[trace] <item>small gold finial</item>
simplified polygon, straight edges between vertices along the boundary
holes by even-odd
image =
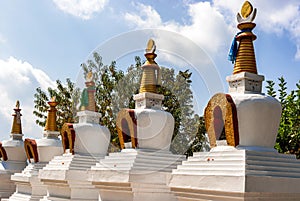
[[[93,81],[93,73],[91,71],[87,73],[86,76],[86,82],[90,82]]]
[[[22,134],[21,118],[22,114],[21,116],[20,110],[21,111],[20,107],[20,103],[17,99],[16,104],[16,108],[14,109],[15,113],[16,114],[11,115],[13,116],[13,123],[11,133],[14,134]]]
[[[19,109],[20,107],[20,103],[18,99],[16,102],[16,109]]]
[[[145,52],[145,56],[147,60],[143,66],[142,67],[143,70],[141,83],[139,92],[141,93],[146,92],[156,93],[157,90],[156,87],[159,83],[160,77],[160,69],[156,62],[155,61],[156,56],[158,56],[155,53],[156,47],[155,43],[153,39],[150,39],[147,44],[147,46]]]
[[[57,125],[56,122],[56,113],[57,109],[55,108],[58,104],[59,103],[55,101],[55,97],[53,97],[52,96],[51,101],[48,102],[48,103],[50,107],[49,111],[48,109],[48,114],[46,122],[45,129],[43,130],[52,131],[58,131]]]

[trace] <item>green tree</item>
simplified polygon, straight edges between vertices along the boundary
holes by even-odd
[[[37,118],[36,123],[40,126],[44,127],[46,123],[47,113],[48,108],[49,110],[49,105],[46,103],[53,97],[55,97],[55,100],[60,103],[56,106],[57,112],[57,125],[59,130],[65,122],[73,122],[76,120],[74,119],[76,112],[76,105],[78,104],[80,93],[79,89],[75,87],[75,85],[70,79],[66,79],[66,83],[64,86],[60,80],[56,80],[56,88],[53,89],[49,87],[46,94],[40,87],[36,89],[36,93],[34,95],[34,104],[35,104],[33,113]]]
[[[84,77],[89,72],[93,73],[96,86],[96,92],[95,97],[98,112],[102,115],[99,123],[108,127],[111,133],[111,144],[110,151],[114,151],[119,149],[119,141],[116,128],[116,114],[123,108],[135,108],[135,103],[133,99],[133,95],[138,93],[139,90],[142,71],[141,67],[143,63],[139,57],[135,57],[135,64],[128,67],[126,73],[116,69],[116,64],[114,61],[109,65],[103,65],[101,57],[96,51],[91,59],[81,65],[83,70]],[[163,102],[163,109],[171,113],[175,120],[175,126],[171,150],[175,153],[186,154],[192,151],[200,151],[202,148],[202,143],[205,138],[204,119],[194,114],[192,101],[193,97],[191,89],[191,79],[192,73],[188,71],[180,71],[175,76],[175,70],[163,67],[161,67],[162,75],[162,84],[158,89],[158,93],[165,95]],[[45,121],[45,114],[48,98],[45,93],[39,87],[35,96],[35,102],[36,106],[39,110],[34,114],[44,121],[36,121],[39,125],[43,126]],[[55,94],[61,100],[65,100],[63,93],[68,92],[68,88],[64,90],[54,90],[49,87],[50,94]],[[75,110],[69,110],[65,108],[69,116],[75,116]],[[66,101],[65,104],[78,105]],[[59,116],[64,113],[58,113]],[[69,93],[68,97],[73,93]],[[72,101],[72,98],[67,100]],[[61,87],[56,88],[60,89]]]
[[[288,95],[287,91],[286,82],[284,77],[278,78],[279,82],[278,86],[280,86],[278,90],[279,94],[278,98],[282,106],[282,111],[279,129],[278,128],[278,133],[275,148],[281,153],[285,153],[296,154],[297,158],[300,158],[300,81],[296,85],[296,90],[292,90]],[[267,94],[276,97],[276,94],[274,90],[274,81],[268,81],[267,90],[268,88]]]

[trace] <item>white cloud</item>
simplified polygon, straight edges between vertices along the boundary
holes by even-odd
[[[33,101],[33,97],[36,88],[40,86],[44,90],[50,87],[55,87],[55,82],[50,79],[45,72],[39,69],[35,68],[27,62],[20,61],[13,57],[8,58],[10,59],[4,60],[0,60],[0,66],[1,70],[0,79],[0,117],[1,121],[0,130],[1,130],[0,139],[5,139],[9,138],[10,130],[12,122],[12,117],[13,109],[15,106],[16,100],[20,100],[21,108],[22,109],[21,113],[23,114],[22,119],[23,132],[25,136],[38,137],[42,136],[41,128],[37,127],[35,123],[35,118],[33,114],[34,105]]]
[[[93,14],[102,11],[107,3],[108,3],[108,0],[53,0],[53,1],[59,9],[67,13],[77,17],[81,18],[85,20],[92,18]]]
[[[138,28],[159,28],[177,32],[189,38],[197,43],[201,47],[213,56],[214,55],[219,53],[222,47],[223,52],[229,45],[232,38],[237,31],[236,26],[236,15],[244,1],[245,0],[214,0],[211,2],[202,2],[187,4],[190,22],[185,24],[180,24],[173,21],[162,21],[161,17],[157,11],[150,6],[142,4],[134,4],[137,12],[133,13],[126,13],[124,16],[126,20]],[[279,35],[287,33],[291,41],[295,43],[297,50],[295,54],[295,59],[300,59],[300,2],[297,0],[281,1],[283,0],[251,0],[252,5],[258,9],[257,19],[254,21],[258,24],[258,29],[267,33],[273,33]]]
[[[142,4],[136,4],[136,9],[139,13],[127,13],[124,15],[125,19],[133,25],[139,28],[158,28],[167,30],[174,31],[183,35],[197,43],[198,45],[206,51],[211,54],[216,54],[220,48],[225,46],[227,47],[230,42],[233,32],[232,28],[227,26],[226,22],[224,18],[219,11],[212,6],[209,2],[200,2],[198,3],[191,4],[187,7],[189,7],[188,13],[191,19],[191,23],[182,25],[176,22],[172,21],[163,22],[160,16],[155,9],[154,10],[151,6],[147,6]]]
[[[162,25],[162,21],[160,16],[156,10],[155,10],[150,6],[149,6],[139,3],[135,4],[134,4],[139,12],[138,14],[130,13],[126,13],[124,17],[125,17],[126,20],[139,27],[146,28],[151,28],[155,27],[160,26]]]
[[[295,54],[295,59],[300,59],[300,9],[299,11],[300,3],[298,0],[287,0],[289,1],[275,0],[270,1],[268,0],[252,0],[251,2],[253,6],[257,8],[258,12],[257,16],[255,21],[259,29],[267,33],[274,33],[278,35],[287,34],[292,42],[294,42],[297,48],[297,52]],[[232,21],[236,21],[235,17],[236,13],[240,10],[241,5],[243,4],[244,0],[235,0],[233,4],[232,0],[214,0],[213,2],[215,7],[220,10],[224,11],[228,11],[227,13],[230,17]]]

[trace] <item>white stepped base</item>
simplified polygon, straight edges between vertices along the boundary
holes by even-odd
[[[4,171],[0,170],[0,200],[2,200],[4,198],[8,198],[14,192],[15,192],[16,187],[13,181],[10,180],[12,173],[8,171]]]
[[[60,156],[56,156],[50,161],[48,165],[43,168],[40,172],[39,177],[45,185],[47,185],[48,194],[42,200],[44,201],[49,200],[54,201],[79,200],[77,201],[90,200],[98,200],[98,191],[88,180],[87,170],[97,163],[103,156],[79,155],[77,154],[73,155],[69,153]]]
[[[16,192],[10,196],[7,200],[12,201],[38,201],[47,193],[46,188],[41,182],[38,177],[38,174],[39,170],[43,168],[47,163],[43,163],[39,162],[41,163],[31,163],[20,173],[15,173],[11,178],[16,184]]]
[[[299,185],[300,179],[300,161],[296,160],[295,156],[280,154],[274,151],[267,152],[237,149],[228,147],[222,150],[214,149],[210,152],[204,152],[194,153],[193,157],[190,157],[175,169],[172,173],[172,177],[169,185],[176,194],[179,200],[251,200],[300,200],[300,189]]]
[[[24,161],[1,161],[0,164],[0,200],[6,198],[7,198],[13,194],[16,190],[16,188],[15,183],[11,180],[11,176],[15,173],[21,172],[26,166],[26,162]]]
[[[121,199],[125,201],[145,201],[160,200],[173,201],[177,199],[171,192],[167,184],[170,178],[171,171],[186,158],[185,156],[172,154],[171,152],[165,151],[142,149],[125,149],[117,153],[111,153],[94,166],[93,166],[89,172],[89,179],[99,190],[100,197],[99,200],[104,201],[119,201]]]

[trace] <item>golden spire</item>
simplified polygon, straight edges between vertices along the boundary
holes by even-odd
[[[86,107],[85,106],[85,110],[94,111],[96,111],[95,93],[96,90],[94,80],[93,82],[94,77],[93,79],[93,74],[92,72],[88,72],[86,76],[86,82],[85,82],[87,90],[87,99],[88,99],[87,103],[88,103]]]
[[[21,118],[22,114],[20,113],[21,109],[20,108],[20,104],[18,100],[17,99],[15,110],[14,108],[15,114],[11,115],[15,118],[13,118],[13,123],[11,133],[14,134],[22,134]]]
[[[48,114],[46,122],[45,129],[43,130],[50,131],[58,131],[57,125],[56,122],[56,113],[57,109],[55,108],[58,104],[59,103],[55,101],[55,97],[52,97],[51,101],[48,102],[48,103],[50,107],[49,111],[48,109]]]
[[[237,27],[241,30],[236,37],[236,39],[239,43],[239,46],[237,51],[236,58],[234,66],[233,74],[236,74],[242,72],[248,72],[252,73],[257,74],[257,71],[255,55],[254,51],[253,42],[256,38],[256,36],[252,33],[252,29],[256,26],[256,24],[252,22],[255,18],[256,14],[256,8],[253,9],[253,8],[250,2],[247,1],[246,0],[241,9],[241,15],[239,12],[237,15],[237,19],[239,23]]]
[[[147,60],[143,66],[142,67],[143,70],[141,83],[139,92],[141,93],[146,92],[156,93],[157,92],[157,88],[156,88],[160,81],[160,69],[156,62],[155,63],[155,59],[157,55],[155,54],[156,46],[154,40],[150,39],[148,42],[146,50],[146,53],[144,54]]]

